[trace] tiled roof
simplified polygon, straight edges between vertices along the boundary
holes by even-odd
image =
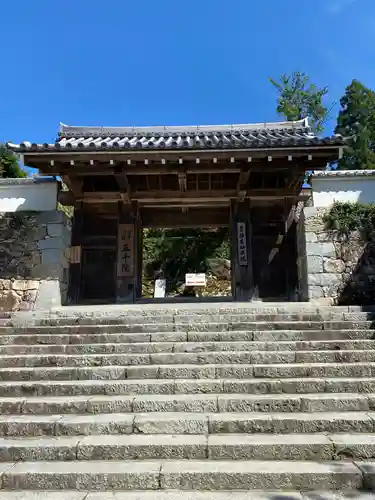
[[[312,177],[328,178],[337,177],[345,177],[343,178],[352,177],[370,177],[375,176],[375,170],[369,169],[365,169],[363,170],[342,170],[320,171],[315,171],[312,173]]]
[[[308,121],[305,119],[298,121],[250,124],[199,126],[163,127],[77,127],[61,124],[58,136],[55,142],[51,144],[38,144],[27,142],[19,144],[8,143],[8,147],[18,152],[79,150],[94,151],[111,149],[124,150],[131,150],[222,149],[253,149],[287,147],[302,147],[332,145],[340,145],[344,142],[340,135],[326,138],[319,138],[314,135],[308,125]]]
[[[41,184],[50,183],[54,183],[58,182],[52,177],[28,177],[24,178],[0,178],[0,187],[4,186],[13,185],[21,186],[24,185]]]

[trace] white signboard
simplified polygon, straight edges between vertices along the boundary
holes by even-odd
[[[242,266],[247,266],[248,262],[247,252],[246,235],[246,224],[243,222],[238,222],[237,225],[237,235],[238,243],[237,241],[238,249],[238,255],[239,265]]]
[[[155,281],[154,294],[154,298],[164,298],[166,293],[166,279],[156,279]]]
[[[190,273],[185,275],[185,285],[188,286],[206,286],[206,277],[205,273]]]

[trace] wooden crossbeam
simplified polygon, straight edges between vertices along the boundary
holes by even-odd
[[[121,168],[116,168],[115,170],[115,174],[116,180],[119,186],[122,201],[126,204],[130,204],[130,185],[127,176]]]
[[[238,181],[237,185],[237,189],[238,197],[239,201],[243,201],[246,197],[247,191],[247,187],[250,177],[250,169],[246,169],[248,170],[241,170]]]
[[[73,194],[76,197],[81,197],[83,193],[82,188],[83,190],[83,181],[80,179],[65,175],[63,177],[62,175],[62,180],[64,183]]]
[[[179,175],[178,176],[179,188],[181,192],[186,192],[187,190],[187,177],[185,172],[181,172],[177,174]]]

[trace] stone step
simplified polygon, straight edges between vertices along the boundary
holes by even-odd
[[[349,456],[353,459],[368,459],[375,456],[375,438],[372,434],[354,435],[299,434],[293,435],[261,435],[248,436],[231,434],[231,435],[210,436],[198,435],[194,436],[180,435],[135,435],[129,436],[107,435],[100,436],[47,438],[36,440],[0,439],[0,462],[20,461],[83,460],[176,459],[245,460],[253,459],[258,460],[337,460]]]
[[[236,317],[231,319],[225,316],[220,320],[212,320],[197,321],[193,318],[188,318],[183,321],[177,320],[161,322],[152,322],[142,321],[138,323],[132,323],[130,319],[125,320],[124,323],[119,323],[104,325],[73,325],[67,327],[63,325],[36,327],[24,326],[26,327],[3,327],[0,333],[1,335],[18,334],[79,334],[102,333],[148,333],[168,331],[217,331],[250,330],[254,331],[277,330],[321,330],[352,329],[356,330],[371,329],[375,328],[375,319],[354,321],[350,320],[326,320],[322,318],[318,318],[313,321],[309,319],[303,320],[286,320],[274,321],[270,320],[264,321],[254,320],[248,317]]]
[[[342,433],[359,432],[372,433],[375,428],[375,412],[338,412],[304,413],[259,413],[234,412],[222,413],[202,414],[160,413],[136,414],[133,424],[133,431],[145,434],[197,434],[201,433],[218,434],[243,433],[247,434],[262,433],[283,433],[287,434],[324,432],[331,433]]]
[[[0,369],[0,380],[5,381],[52,380],[97,380],[95,379],[110,380],[123,379],[127,378],[127,372],[125,367],[117,366],[107,366],[103,367],[38,367],[16,368],[6,368]]]
[[[0,397],[25,397],[47,396],[110,395],[175,394],[193,394],[222,393],[231,394],[235,393],[242,394],[272,394],[335,393],[375,393],[375,378],[307,378],[284,378],[286,379],[254,378],[237,380],[231,379],[205,379],[201,380],[167,379],[141,379],[94,380],[32,381],[28,382],[22,381],[0,382]]]
[[[151,365],[198,365],[211,364],[215,365],[228,364],[249,364],[253,365],[315,363],[375,363],[375,350],[331,350],[327,351],[227,351],[160,353],[142,354],[138,353],[134,354],[42,354],[6,355],[0,356],[0,368],[23,367],[43,367],[47,366],[68,367],[84,366],[88,367],[103,366],[128,366]]]
[[[260,413],[233,412],[225,413],[193,413],[153,412],[141,414],[133,413],[72,414],[26,415],[0,415],[0,435],[4,437],[13,437],[17,438],[47,436],[69,436],[123,434],[187,434],[191,435],[208,434],[222,434],[241,433],[245,434],[266,433],[272,434],[279,433],[289,434],[298,433],[375,433],[375,412],[362,412],[322,412],[313,414],[309,413]]]
[[[374,311],[343,312],[333,308],[322,310],[315,309],[295,311],[285,310],[280,312],[268,310],[258,311],[231,309],[226,308],[221,310],[189,311],[156,311],[150,314],[146,313],[134,314],[131,310],[117,312],[117,314],[103,316],[95,314],[90,316],[84,314],[84,310],[80,311],[82,314],[71,316],[65,315],[55,316],[51,314],[43,317],[39,312],[22,323],[20,315],[13,316],[11,324],[7,323],[1,328],[14,328],[26,326],[30,328],[77,326],[107,326],[128,324],[161,323],[171,323],[175,322],[190,323],[229,321],[237,320],[244,321],[269,321],[273,322],[286,321],[312,321],[335,320],[373,320],[375,315]]]
[[[375,350],[375,339],[365,340],[326,340],[316,341],[271,341],[267,342],[257,341],[232,341],[194,342],[147,342],[125,343],[61,344],[44,344],[40,345],[20,344],[0,345],[0,355],[47,354],[121,354],[149,353],[184,352],[188,353],[222,351],[330,351]]]
[[[24,367],[0,368],[0,381],[71,380],[83,380],[154,379],[233,379],[262,378],[286,378],[311,377],[315,378],[328,377],[341,377],[345,378],[356,377],[375,377],[375,363],[367,362],[348,363],[343,362],[339,363],[300,363],[264,364],[185,364],[118,366],[109,365],[103,366],[62,366]]]
[[[32,324],[33,327],[54,326],[84,326],[97,325],[104,326],[109,325],[170,322],[214,322],[222,320],[232,321],[238,319],[249,321],[269,321],[273,322],[307,320],[313,321],[322,320],[372,320],[375,316],[375,310],[363,309],[348,311],[348,309],[336,307],[309,307],[306,303],[298,309],[289,306],[284,308],[266,307],[262,304],[256,309],[252,307],[239,308],[229,307],[198,309],[191,307],[187,309],[175,308],[169,306],[168,310],[158,310],[148,311],[144,308],[136,312],[130,309],[114,311],[102,314],[99,310],[89,314],[83,309],[72,315],[67,311],[56,314],[52,313],[45,315],[38,313],[28,320],[28,325]],[[25,324],[25,317],[21,315],[13,316],[11,325],[18,326]]]
[[[33,461],[108,460],[206,460],[311,460],[328,461],[349,459],[354,460],[370,460],[375,458],[375,436],[371,434],[318,434],[262,434],[246,435],[242,434],[200,435],[172,435],[152,434],[73,436],[66,436],[32,439],[21,439],[0,438],[0,462]]]
[[[192,412],[197,413],[260,412],[264,413],[281,412],[313,412],[362,411],[375,410],[375,393],[354,394],[350,393],[323,393],[321,394],[200,394],[153,395],[155,394],[128,396],[123,395],[117,396],[106,395],[90,396],[66,396],[18,398],[14,397],[0,398],[0,411],[1,415],[14,414],[68,414],[132,412],[136,413],[159,412]]]
[[[375,340],[375,332],[371,330],[347,330],[289,330],[255,331],[246,330],[234,331],[180,332],[174,331],[147,333],[108,333],[62,334],[58,333],[32,334],[26,334],[0,335],[0,345],[6,347],[10,346],[27,345],[31,346],[38,345],[68,345],[108,344],[163,343],[182,343],[186,342],[198,344],[202,342],[302,342],[315,342],[363,340],[368,341]]]
[[[231,491],[227,490],[215,491],[188,491],[174,490],[134,491],[89,492],[68,490],[62,491],[45,491],[20,490],[18,491],[12,491],[0,492],[0,500],[373,500],[373,494],[359,491],[312,491],[308,492],[276,491],[255,490],[251,491]]]
[[[9,490],[25,489],[38,490],[65,490],[69,489],[106,491],[111,490],[225,490],[252,490],[256,489],[305,490],[317,489],[346,490],[360,489],[374,481],[374,468],[371,463],[359,462],[270,461],[216,461],[208,460],[122,461],[58,461],[3,463],[1,467],[2,472],[1,481],[2,489]]]

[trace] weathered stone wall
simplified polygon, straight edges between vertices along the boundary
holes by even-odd
[[[46,212],[17,212],[0,214],[0,311],[15,311],[49,307],[65,301],[68,281],[68,255],[70,244],[70,220],[61,212],[55,210]]]
[[[375,241],[364,241],[359,233],[353,232],[346,236],[334,231],[327,230],[323,221],[324,215],[329,209],[325,208],[307,207],[304,210],[308,296],[310,300],[322,303],[356,304],[361,305],[374,303],[375,297]]]

